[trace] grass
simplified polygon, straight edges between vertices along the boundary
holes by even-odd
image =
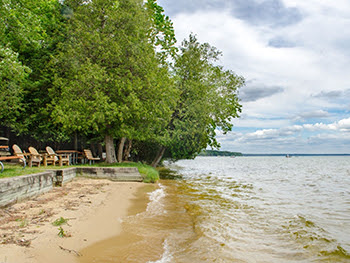
[[[66,224],[68,221],[69,220],[62,217],[59,217],[61,218],[55,220],[52,224],[52,225],[57,226],[61,226],[62,224]]]
[[[145,183],[154,183],[159,179],[159,175],[158,171],[154,168],[146,164],[129,162],[127,163],[118,163],[112,164],[102,163],[98,163],[91,165],[86,164],[82,165],[73,165],[68,167],[127,167],[136,167],[139,171],[142,176]],[[45,166],[37,167],[26,167],[25,169],[20,165],[9,164],[5,162],[4,164],[5,166],[3,173],[0,173],[0,179],[3,178],[14,177],[24,175],[32,174],[42,172],[49,169],[58,169],[67,168],[67,166],[60,167],[60,166],[52,166],[43,167]]]
[[[0,178],[3,178],[12,177],[30,174],[42,172],[46,170],[47,169],[45,169],[34,167],[31,168],[27,167],[24,170],[22,165],[15,165],[4,163],[5,168],[3,172],[1,173],[0,174]]]

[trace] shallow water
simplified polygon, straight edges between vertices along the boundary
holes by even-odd
[[[111,253],[109,259],[91,262],[247,262],[350,262],[350,157],[239,157],[235,158],[221,157],[201,157],[194,160],[181,161],[168,166],[183,175],[183,180],[171,181],[166,180],[159,182],[159,188],[146,194],[150,201],[145,211],[134,214],[123,220],[124,240],[131,239],[124,248],[124,256],[121,261],[118,255]],[[111,251],[118,251],[118,243],[102,244]]]

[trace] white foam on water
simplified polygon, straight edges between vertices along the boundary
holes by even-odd
[[[156,190],[150,193],[149,192],[149,197],[150,201],[147,206],[146,212],[153,215],[158,215],[166,213],[166,210],[164,209],[164,205],[163,201],[165,196],[166,196],[165,190],[165,186],[161,184],[159,184],[159,189]]]
[[[160,259],[156,261],[149,261],[146,263],[171,263],[173,259],[173,257],[170,251],[170,249],[167,241],[166,239],[163,243],[163,247],[164,251],[162,256],[161,259]]]

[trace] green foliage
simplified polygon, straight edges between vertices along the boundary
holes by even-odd
[[[149,14],[150,19],[152,20],[149,36],[153,44],[161,48],[161,51],[158,53],[161,61],[165,63],[167,58],[175,58],[177,49],[175,46],[176,42],[175,33],[172,22],[169,17],[164,15],[164,9],[158,5],[156,0],[148,0],[144,3]]]
[[[61,41],[64,34],[64,31],[61,23],[63,18],[60,13],[61,6],[57,0],[28,0],[24,1],[6,0],[0,1],[0,16],[4,23],[0,23],[0,47],[5,47],[12,50],[17,56],[19,61],[25,68],[25,72],[30,73],[25,76],[25,81],[20,82],[20,93],[16,100],[22,101],[20,114],[17,113],[16,118],[17,122],[12,126],[18,133],[31,135],[36,139],[44,141],[57,140],[57,138],[68,138],[61,133],[58,137],[59,129],[50,120],[51,113],[47,107],[51,100],[48,96],[48,90],[52,83],[52,69],[49,63],[56,50],[57,43]]]
[[[51,224],[55,226],[60,226],[64,224],[67,224],[68,221],[69,220],[62,217],[61,217],[57,219]]]
[[[58,236],[62,238],[64,237],[68,237],[71,235],[67,234],[67,232],[61,227],[59,227],[59,229]]]
[[[3,125],[14,125],[18,116],[21,112],[22,107],[23,89],[23,85],[28,76],[30,72],[29,68],[23,65],[18,59],[18,54],[13,51],[9,48],[5,48],[0,45],[0,106],[1,110],[0,115],[0,119]]]
[[[51,90],[51,95],[54,99],[54,105],[53,115],[56,121],[62,124],[65,130],[76,131],[87,134],[92,132],[101,137],[109,135],[115,138],[126,137],[130,139],[145,140],[155,136],[156,131],[164,129],[171,115],[171,107],[175,102],[176,92],[166,67],[160,67],[155,51],[154,46],[150,43],[148,34],[150,26],[145,10],[142,6],[142,1],[121,0],[117,2],[111,1],[92,1],[88,3],[78,4],[74,1],[65,1],[65,4],[70,6],[74,13],[73,17],[69,21],[69,35],[67,40],[60,48],[61,52],[54,60],[56,65],[55,88]]]
[[[221,53],[215,48],[206,43],[204,44],[199,43],[194,35],[190,35],[188,40],[184,40],[174,66],[174,73],[177,79],[176,84],[177,88],[180,92],[180,96],[167,129],[168,134],[162,145],[167,147],[166,155],[173,159],[192,158],[202,150],[209,146],[216,148],[220,147],[215,137],[218,129],[225,133],[231,130],[233,126],[231,122],[232,118],[239,117],[239,113],[241,109],[237,95],[237,91],[244,83],[244,79],[231,71],[225,70],[220,66],[214,64],[218,60]]]
[[[159,180],[159,173],[155,168],[151,167],[152,166],[138,164],[137,166],[142,176],[143,174],[144,180],[142,180],[146,183],[154,183]]]
[[[65,142],[76,134],[91,141],[100,142],[105,138],[107,161],[113,162],[114,139],[126,138],[137,142],[130,154],[139,161],[150,161],[160,147],[167,148],[166,155],[172,159],[191,158],[208,146],[215,148],[220,147],[215,138],[217,131],[225,132],[232,130],[232,119],[238,117],[241,109],[237,96],[237,89],[244,84],[244,79],[216,64],[221,52],[208,44],[200,44],[193,35],[184,41],[179,49],[175,46],[176,40],[172,21],[164,13],[164,9],[158,5],[156,0],[93,0],[89,1],[77,0],[58,1],[54,0],[0,0],[0,16],[3,23],[0,23],[0,90],[1,124],[12,128],[19,134],[25,134],[43,142]],[[151,172],[147,172],[150,176],[150,181],[156,181],[158,174]],[[11,176],[10,169],[5,169],[3,176]]]

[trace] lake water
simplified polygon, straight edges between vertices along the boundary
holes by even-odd
[[[350,157],[341,157],[238,157],[234,158],[224,157],[200,157],[193,160],[180,161],[167,166],[184,176],[182,180],[162,180],[159,184],[159,188],[152,190],[147,194],[150,201],[145,211],[130,216],[124,220],[124,245],[127,236],[128,240],[123,250],[119,250],[112,244],[107,245],[115,252],[108,262],[150,262],[154,263],[175,262],[308,262],[350,262]]]

